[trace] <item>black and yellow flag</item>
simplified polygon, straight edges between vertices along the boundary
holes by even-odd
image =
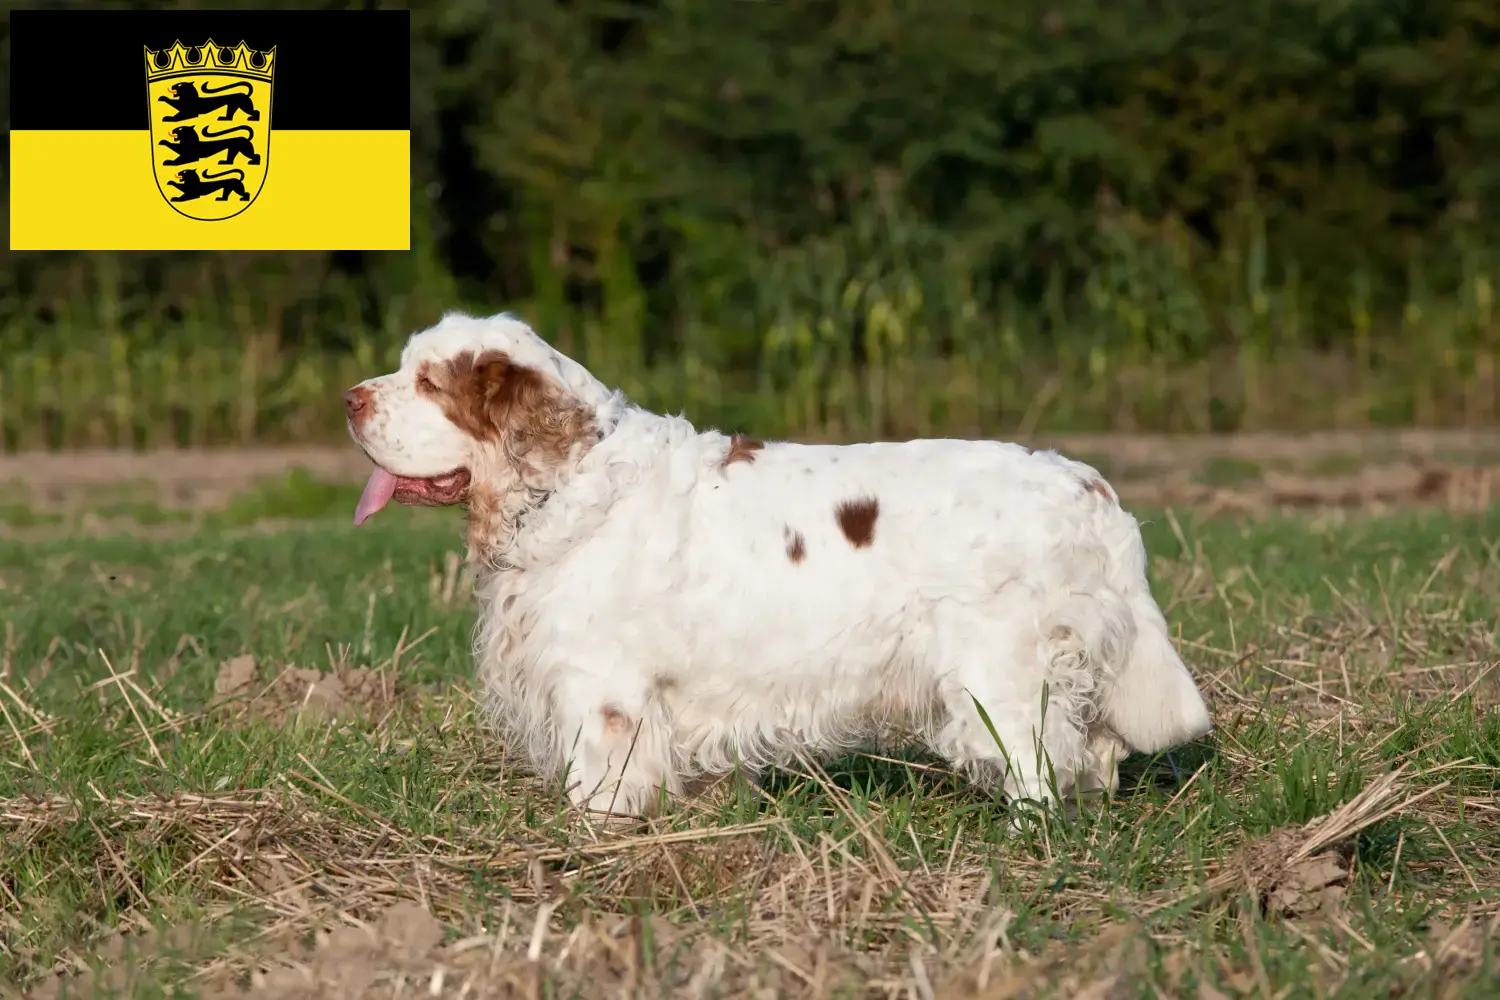
[[[410,248],[409,21],[408,11],[128,11],[30,10],[11,13],[11,250],[309,250]]]

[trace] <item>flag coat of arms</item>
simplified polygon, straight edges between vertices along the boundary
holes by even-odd
[[[178,40],[171,48],[145,54],[153,164],[158,189],[176,211],[194,220],[211,221],[233,218],[249,208],[262,189],[270,164],[275,52],[250,51],[242,41],[235,47],[219,46],[210,38],[201,46],[186,47]]]
[[[12,12],[10,248],[20,250],[274,250],[410,249],[409,13],[405,11],[147,11],[31,10]]]

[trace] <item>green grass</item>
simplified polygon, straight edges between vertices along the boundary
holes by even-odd
[[[1215,736],[1165,757],[1127,760],[1119,796],[1012,833],[1004,806],[978,796],[921,754],[895,752],[774,774],[764,795],[741,783],[636,830],[588,828],[487,740],[475,707],[469,641],[473,611],[455,572],[461,525],[451,511],[392,510],[359,531],[348,525],[348,492],[297,478],[242,499],[223,519],[172,535],[0,539],[0,592],[7,608],[0,706],[0,980],[56,991],[63,973],[73,989],[159,997],[168,983],[212,992],[240,982],[269,992],[287,977],[404,976],[409,995],[540,989],[540,995],[895,996],[1494,996],[1500,882],[1500,728],[1496,644],[1500,605],[1500,514],[1202,521],[1157,512],[1145,524],[1158,593],[1215,710]],[[1360,829],[1339,846],[1346,891],[1316,914],[1256,906],[1235,862],[1240,845],[1323,817],[1404,764],[1396,801],[1446,782],[1435,794]],[[291,668],[373,669],[379,695],[354,700],[370,714],[321,717]],[[250,653],[254,682],[215,697],[222,664]],[[401,899],[426,907],[440,928],[400,914]]]

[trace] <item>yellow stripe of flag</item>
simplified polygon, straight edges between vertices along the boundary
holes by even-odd
[[[272,129],[266,181],[250,209],[228,219],[206,222],[180,215],[164,198],[153,174],[151,132],[144,130],[19,130],[11,132],[11,248],[18,250],[245,250],[410,249],[410,132],[403,130],[288,130]]]

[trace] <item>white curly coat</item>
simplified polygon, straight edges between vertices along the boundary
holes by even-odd
[[[638,408],[550,346],[517,318],[452,315],[410,339],[398,370],[355,387],[369,403],[350,432],[380,470],[415,481],[467,471],[470,555],[478,576],[477,660],[492,719],[542,776],[562,776],[575,805],[633,815],[739,766],[754,771],[804,751],[827,755],[863,746],[892,732],[908,732],[982,787],[1032,799],[1116,787],[1116,759],[1128,750],[1155,752],[1207,733],[1210,715],[1149,591],[1140,529],[1093,468],[1055,453],[992,441],[938,440],[832,446],[749,442]],[[443,400],[417,388],[420,373],[460,356],[494,355],[544,375],[559,401],[586,409],[591,428],[549,464],[506,439],[481,441],[452,420]]]

